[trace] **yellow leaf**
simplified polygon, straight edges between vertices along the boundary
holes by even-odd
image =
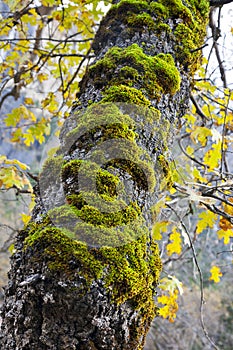
[[[11,141],[14,142],[20,142],[21,138],[23,137],[23,133],[21,128],[17,128],[16,130],[12,132],[11,137]]]
[[[31,98],[25,98],[24,101],[25,104],[29,105],[33,105],[34,103],[33,99]]]
[[[23,136],[25,139],[24,141],[25,145],[29,147],[30,145],[34,143],[34,138],[32,134],[30,133],[25,134],[27,133],[23,134]]]
[[[69,91],[67,91],[63,94],[63,98],[66,99],[69,95]]]
[[[168,275],[168,277],[166,277],[162,278],[159,282],[159,288],[163,290],[165,290],[169,292],[174,293],[176,289],[178,289],[181,296],[183,293],[183,286],[182,282],[181,282],[174,276]]]
[[[7,189],[12,187],[15,186],[20,189],[24,187],[24,183],[23,178],[19,175],[21,175],[17,168],[13,166],[9,167],[3,168],[0,169],[0,178],[1,186],[2,186]]]
[[[191,139],[196,143],[198,141],[200,142],[202,146],[205,146],[207,141],[207,137],[212,135],[211,131],[207,128],[206,127],[202,127],[196,126],[194,130],[192,131],[191,135]]]
[[[35,16],[33,12],[32,11],[31,15],[26,14],[22,16],[21,17],[21,21],[25,23],[29,24],[33,26],[35,26],[37,22],[36,15],[37,15],[35,11]]]
[[[39,142],[41,145],[45,140],[45,139],[44,135],[41,134],[36,137],[36,138]]]
[[[216,169],[218,166],[219,162],[221,158],[221,142],[220,142],[216,144],[213,144],[211,149],[207,151],[203,159],[204,164],[208,165],[210,171]]]
[[[32,211],[36,203],[35,200],[36,198],[34,193],[32,192],[34,191],[31,191],[32,195],[31,196],[31,201],[29,205],[29,210]]]
[[[16,159],[6,159],[5,162],[5,164],[10,164],[17,165],[23,170],[29,169],[29,167],[25,164],[21,162]]]
[[[203,232],[207,227],[213,228],[214,225],[217,219],[217,215],[213,213],[210,211],[203,211],[198,215],[201,220],[199,220],[197,224],[197,228],[196,230],[197,234],[199,234]]]
[[[0,164],[4,163],[7,158],[5,155],[0,155]]]
[[[220,278],[222,275],[222,274],[219,267],[215,266],[214,266],[210,269],[211,275],[209,279],[209,280],[213,280],[215,283],[219,283],[220,282]]]
[[[159,315],[163,317],[164,318],[169,318],[167,319],[171,322],[174,322],[175,317],[176,319],[176,314],[178,310],[178,306],[177,302],[178,292],[176,289],[173,294],[170,291],[169,295],[164,295],[160,296],[157,298],[158,302],[164,305],[164,306],[159,309]]]
[[[48,74],[43,73],[39,73],[37,76],[37,78],[39,82],[44,82],[42,81],[48,80]]]
[[[170,194],[172,194],[176,193],[176,189],[173,187],[172,186],[169,190]]]
[[[194,166],[192,173],[194,177],[194,179],[200,182],[205,183],[207,182],[206,178],[202,177],[200,171],[195,167]]]
[[[15,245],[13,244],[11,244],[8,249],[8,252],[9,250],[10,254],[13,254],[16,250],[15,249]]]
[[[182,249],[181,245],[182,241],[180,233],[176,231],[176,230],[175,226],[172,231],[172,233],[169,238],[169,240],[172,242],[168,244],[166,248],[169,256],[173,254],[173,253],[180,254]]]
[[[189,144],[186,149],[187,154],[189,155],[193,155],[194,151],[194,147],[193,149]]]
[[[231,243],[230,242],[230,238],[233,237],[233,230],[232,228],[230,229],[226,229],[228,230],[221,229],[217,231],[218,238],[220,241],[223,237],[224,243],[225,244]]]
[[[224,244],[228,244],[230,241],[230,237],[233,237],[233,224],[228,220],[224,217],[221,216],[219,221],[219,225],[220,229],[221,230],[217,231],[218,237],[220,239],[224,238]],[[228,200],[230,204],[223,203],[222,205],[225,213],[226,213],[230,216],[233,216],[233,199],[231,196]]]
[[[168,228],[169,222],[167,221],[160,221],[162,222],[157,222],[154,224],[152,229],[153,239],[157,240],[161,240],[162,238],[162,234],[160,233],[163,233],[167,231],[167,226]]]
[[[11,113],[8,113],[6,118],[4,118],[4,122],[6,125],[7,126],[14,127],[18,124],[21,119],[21,115],[19,109],[20,108],[16,108],[14,109],[13,109]]]
[[[21,215],[22,220],[25,226],[26,225],[27,225],[31,218],[31,216],[23,213]]]

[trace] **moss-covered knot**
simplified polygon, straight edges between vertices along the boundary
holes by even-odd
[[[144,53],[142,48],[135,44],[133,44],[124,49],[117,47],[110,48],[103,58],[90,67],[89,73],[94,82],[95,85],[99,88],[106,86],[106,79],[108,82],[108,88],[115,86],[126,86],[137,89],[139,85],[146,95],[150,97],[159,97],[162,93],[174,95],[173,94],[180,89],[180,74],[171,55],[169,54],[159,54],[155,56],[151,56]],[[133,98],[131,101],[126,101],[133,103]]]

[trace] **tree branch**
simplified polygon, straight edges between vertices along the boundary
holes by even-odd
[[[222,6],[226,4],[228,4],[232,2],[233,2],[233,0],[210,0],[210,6]]]

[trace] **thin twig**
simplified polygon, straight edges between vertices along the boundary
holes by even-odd
[[[209,15],[210,20],[209,21],[209,25],[212,31],[213,45],[218,63],[219,64],[219,68],[221,79],[223,83],[224,88],[227,88],[227,83],[226,78],[225,69],[223,65],[223,61],[221,59],[219,50],[218,46],[217,41],[221,35],[220,28],[220,26],[217,27],[214,20],[214,10],[213,8],[210,12],[210,17]],[[220,13],[221,9],[221,7],[219,10]]]
[[[200,117],[201,117],[203,121],[206,120],[210,119],[203,113],[203,112],[196,100],[194,96],[193,95],[192,93],[190,97],[190,98],[192,102],[196,109],[196,111]]]

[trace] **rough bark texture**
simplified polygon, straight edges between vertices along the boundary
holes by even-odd
[[[98,349],[142,349],[149,326],[156,313],[153,297],[161,268],[158,249],[149,231],[154,219],[153,206],[156,202],[160,178],[166,178],[169,187],[172,181],[165,152],[169,146],[177,123],[187,108],[189,96],[191,79],[198,65],[208,14],[208,1],[146,1],[122,0],[115,3],[102,22],[93,44],[97,59],[88,69],[81,83],[77,101],[61,132],[61,145],[54,157],[47,160],[40,176],[40,183],[36,189],[37,201],[31,223],[17,236],[16,251],[12,258],[11,270],[2,313],[3,319],[0,340],[0,350],[77,349],[91,350]]]

